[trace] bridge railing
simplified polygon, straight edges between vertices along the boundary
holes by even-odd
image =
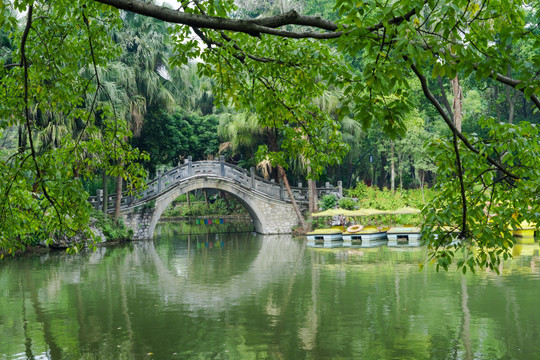
[[[268,196],[272,198],[290,201],[289,196],[282,182],[276,184],[273,180],[269,181],[257,175],[253,167],[248,171],[240,167],[226,163],[222,157],[217,161],[199,161],[193,162],[190,155],[185,161],[185,163],[164,173],[158,173],[155,179],[147,183],[147,188],[136,197],[128,195],[124,193],[121,200],[121,206],[124,207],[149,201],[157,196],[173,187],[178,183],[187,179],[204,175],[220,177],[225,178],[238,184],[243,187]],[[296,187],[291,187],[292,192],[294,197],[297,202],[304,203],[308,202],[308,190],[300,184]],[[317,188],[319,197],[330,194],[342,195],[342,187],[339,181],[337,187],[332,186],[327,182],[324,187]],[[90,197],[89,200],[95,209],[102,209],[104,204],[103,191],[98,189],[98,195]],[[113,194],[107,196],[107,203],[108,209],[112,209],[114,205],[116,196]]]

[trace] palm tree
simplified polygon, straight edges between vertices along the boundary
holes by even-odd
[[[168,35],[165,23],[149,18],[127,12],[123,14],[124,27],[121,31],[111,34],[114,41],[122,48],[122,54],[118,60],[108,66],[104,73],[102,90],[109,102],[114,107],[117,116],[127,119],[134,137],[138,137],[144,124],[144,118],[148,111],[158,109],[172,111],[177,99],[173,93],[178,89],[171,85],[167,60],[167,47]],[[114,217],[118,219],[121,200],[122,188],[122,176],[118,175],[116,181],[116,200]],[[123,159],[117,159],[121,163]]]
[[[330,115],[335,121],[339,121],[343,141],[349,146],[349,152],[348,156],[350,165],[351,161],[351,158],[359,153],[359,139],[362,132],[361,125],[353,119],[347,116],[345,116],[340,119],[338,115],[338,110],[340,109],[341,105],[340,99],[344,96],[340,90],[334,89],[324,91],[321,96],[313,100],[314,104],[322,111]],[[305,171],[308,182],[309,204],[310,213],[317,211],[317,198],[316,181],[311,177],[312,173],[309,163],[302,159],[301,164]]]
[[[266,143],[270,151],[278,151],[278,145],[274,129],[260,126],[256,114],[242,113],[222,117],[218,130],[219,136],[226,141],[220,147],[220,151],[231,150],[233,154],[242,153],[248,153],[251,159],[259,145]],[[303,229],[308,228],[305,220],[296,202],[285,171],[281,166],[273,167],[268,159],[264,159],[256,164],[257,168],[267,180],[274,175],[283,182],[295,211]]]
[[[227,114],[220,117],[220,122],[218,128],[218,136],[224,141],[220,147],[221,151],[229,150],[234,154],[244,154],[248,157],[252,158],[257,150],[259,145],[264,144],[269,134],[269,129],[260,126],[257,115],[252,113],[239,113],[235,114]]]

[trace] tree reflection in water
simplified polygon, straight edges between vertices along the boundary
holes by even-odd
[[[0,357],[8,359],[86,359],[269,358],[453,359],[534,358],[540,349],[536,339],[539,332],[540,316],[536,306],[540,293],[538,244],[528,244],[515,249],[515,258],[504,263],[501,276],[485,272],[463,276],[455,272],[435,273],[431,267],[419,273],[418,264],[425,256],[425,249],[355,248],[321,249],[306,248],[304,239],[294,239],[289,236],[259,236],[250,232],[213,234],[206,232],[180,234],[173,229],[166,229],[153,241],[135,242],[124,247],[101,249],[94,253],[71,256],[53,254],[4,260],[0,274]]]

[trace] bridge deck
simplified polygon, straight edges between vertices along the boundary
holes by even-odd
[[[151,201],[164,192],[176,186],[181,182],[188,181],[192,178],[198,178],[202,176],[216,176],[237,184],[252,191],[263,194],[273,199],[291,202],[287,192],[286,192],[282,183],[277,184],[273,181],[269,181],[255,174],[255,169],[252,168],[248,171],[232,164],[226,163],[221,156],[220,161],[192,161],[190,156],[185,163],[162,174],[157,174],[156,178],[148,183],[146,189],[136,196],[131,196],[124,193],[121,200],[122,208],[137,205],[142,205]],[[291,187],[295,200],[300,203],[306,203],[308,200],[308,191],[300,183],[298,187]],[[318,195],[321,196],[332,194],[342,195],[342,190],[341,181],[336,188],[327,183],[323,188],[317,188]],[[103,202],[103,192],[98,189],[98,196],[93,196],[88,199],[96,209],[102,208]],[[107,197],[109,210],[113,208],[116,196],[110,195]]]

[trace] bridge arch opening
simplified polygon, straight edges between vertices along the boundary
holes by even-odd
[[[265,225],[265,220],[261,212],[257,207],[250,194],[245,192],[241,188],[237,188],[231,183],[226,181],[222,181],[218,179],[210,179],[202,177],[190,180],[189,182],[182,182],[168,190],[161,195],[156,199],[154,212],[150,223],[149,234],[152,235],[159,220],[162,217],[163,213],[179,196],[199,190],[211,189],[217,191],[221,191],[228,194],[244,207],[251,218],[252,224],[255,231],[259,233],[267,233]]]
[[[174,222],[179,221],[194,225],[221,225],[226,224],[226,231],[238,231],[242,232],[249,231],[255,231],[255,227],[253,217],[257,215],[250,211],[247,204],[240,198],[233,193],[213,188],[203,188],[181,194],[178,198],[174,199],[165,209],[158,220],[158,223],[170,221]]]

